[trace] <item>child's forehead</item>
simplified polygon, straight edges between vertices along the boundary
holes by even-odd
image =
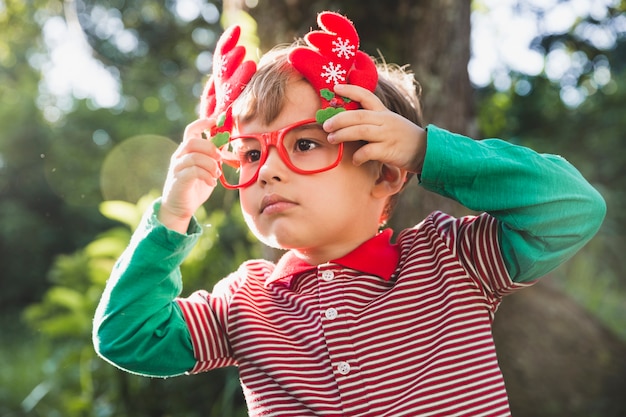
[[[287,79],[278,95],[275,91],[266,91],[241,97],[245,100],[251,100],[251,103],[242,103],[246,111],[235,115],[236,127],[239,132],[251,133],[251,128],[258,132],[262,129],[266,130],[274,130],[302,120],[313,118],[320,105],[320,99],[311,84],[305,79],[299,76],[295,76]]]

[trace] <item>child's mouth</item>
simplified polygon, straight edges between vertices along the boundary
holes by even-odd
[[[296,203],[290,200],[278,195],[274,194],[270,194],[265,196],[262,200],[260,208],[260,213],[265,214],[276,214],[296,205]]]

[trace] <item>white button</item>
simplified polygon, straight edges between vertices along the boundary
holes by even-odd
[[[326,281],[330,281],[330,280],[334,279],[335,276],[333,272],[329,270],[327,270],[322,272],[322,279]]]
[[[343,375],[347,375],[350,371],[350,365],[346,362],[342,361],[337,364],[337,369],[339,373]]]
[[[337,318],[338,314],[337,310],[334,308],[330,308],[325,311],[325,317],[330,320],[335,320],[333,319]]]

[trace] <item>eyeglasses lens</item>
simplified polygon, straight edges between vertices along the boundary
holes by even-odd
[[[310,174],[324,171],[336,165],[341,157],[340,146],[331,144],[327,140],[327,134],[318,124],[312,123],[283,129],[277,132],[272,132],[278,134],[276,144],[277,155],[293,171],[302,174]],[[229,142],[221,148],[223,180],[231,187],[243,187],[254,181],[261,167],[265,163],[271,148],[273,133],[263,134],[233,136]]]

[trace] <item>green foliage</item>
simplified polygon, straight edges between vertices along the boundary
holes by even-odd
[[[48,186],[44,172],[45,158],[49,143],[48,139],[54,134],[43,120],[42,115],[36,105],[40,76],[39,72],[31,65],[44,51],[41,41],[40,28],[35,22],[34,16],[38,8],[45,8],[46,1],[37,0],[26,2],[10,0],[2,2],[0,9],[0,82],[0,175],[0,262],[2,266],[0,302],[5,310],[40,298],[44,288],[42,283],[52,255],[66,251],[102,225],[102,221],[93,217],[93,212],[80,208],[64,207],[62,201]],[[63,227],[71,223],[71,219],[75,221],[73,229]]]
[[[148,194],[135,205],[119,201],[104,202],[101,206],[102,214],[123,224],[102,233],[83,248],[69,255],[61,255],[57,257],[49,273],[49,279],[53,284],[40,302],[29,306],[24,313],[25,321],[52,345],[54,353],[47,360],[47,367],[53,371],[45,373],[42,380],[22,406],[40,415],[85,416],[148,416],[173,414],[190,416],[203,415],[228,416],[245,415],[237,374],[232,370],[221,370],[204,377],[177,378],[175,382],[168,380],[154,380],[131,375],[117,370],[97,357],[91,343],[92,318],[107,279],[115,261],[126,247],[143,214],[156,196]],[[201,208],[195,216],[205,230],[197,245],[181,267],[187,293],[196,288],[210,288],[214,282],[237,267],[242,260],[256,255],[246,227],[241,221],[238,205],[233,205],[230,211],[214,210],[209,214]],[[213,245],[220,238],[221,245]],[[202,389],[193,386],[201,383]]]
[[[47,288],[46,273],[56,255],[72,252],[113,224],[98,212],[98,206],[107,196],[101,195],[101,173],[106,157],[122,144],[139,135],[152,135],[179,140],[186,124],[195,118],[196,107],[208,67],[195,65],[203,51],[212,51],[220,30],[218,7],[207,1],[203,6],[203,14],[192,21],[184,21],[175,13],[174,2],[144,1],[117,1],[61,2],[50,0],[0,0],[0,175],[0,263],[2,267],[0,300],[3,310],[17,309],[40,298]],[[54,43],[81,39],[93,49],[93,57],[119,85],[120,101],[111,108],[101,108],[93,98],[76,88],[64,96],[52,95],[48,77],[53,69],[53,60],[62,56]],[[168,158],[172,151],[144,142],[143,154],[135,154],[135,163],[112,167],[128,180],[106,177],[121,187],[145,175],[162,178],[166,167],[146,164],[156,160],[145,156],[160,151],[155,157]],[[127,201],[133,202],[155,186],[153,181],[132,195]],[[81,75],[92,86],[102,82],[96,75],[83,70]],[[54,34],[53,28],[70,30],[52,41],[43,34]],[[81,65],[80,57],[71,57],[76,66]]]

